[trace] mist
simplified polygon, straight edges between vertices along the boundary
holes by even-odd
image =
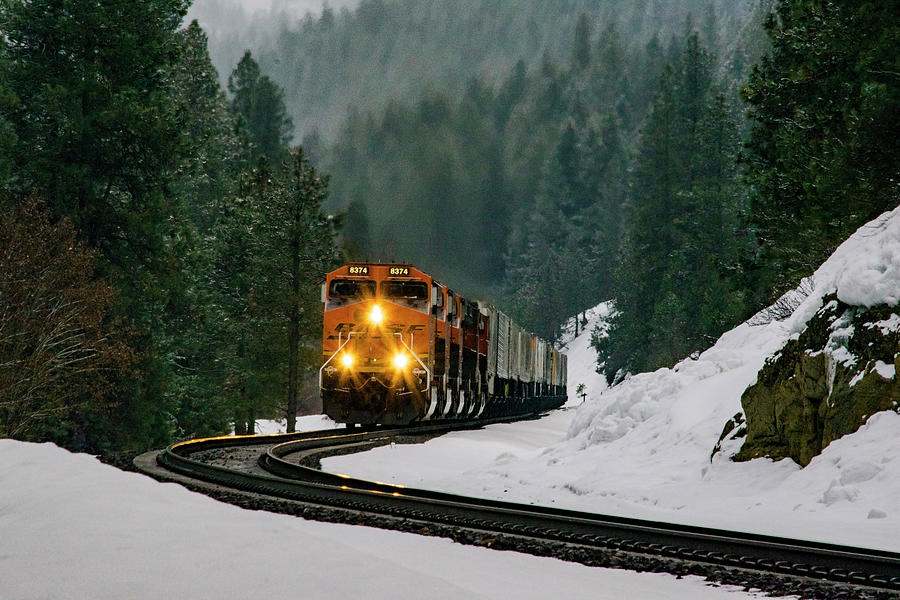
[[[343,9],[354,10],[361,0],[330,0],[326,2],[319,0],[195,0],[187,13],[185,25],[196,19],[209,37],[209,51],[220,80],[224,86],[230,73],[246,50],[251,50],[255,56],[270,50],[279,33],[286,29],[297,29],[306,17],[319,18],[325,6],[337,12]]]

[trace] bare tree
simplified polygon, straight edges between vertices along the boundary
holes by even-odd
[[[126,342],[127,333],[118,324],[108,322],[108,313],[114,299],[113,287],[95,276],[96,252],[85,248],[78,242],[74,226],[67,218],[54,224],[42,204],[33,197],[0,215],[0,436],[33,439],[40,425],[52,418],[64,418],[68,412],[86,403],[110,398],[116,381],[134,362],[134,354]]]

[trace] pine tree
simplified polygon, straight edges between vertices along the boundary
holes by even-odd
[[[582,70],[587,68],[591,64],[592,58],[591,21],[587,14],[581,13],[578,18],[575,28],[572,59],[572,65],[574,69]]]
[[[97,420],[90,442],[95,449],[112,446],[142,448],[166,443],[171,435],[169,387],[174,366],[166,352],[168,311],[184,290],[178,255],[184,232],[180,200],[173,192],[173,177],[189,148],[175,105],[170,77],[183,47],[174,36],[188,7],[186,0],[154,0],[62,3],[50,0],[11,0],[0,4],[0,24],[10,65],[7,82],[18,103],[4,115],[18,139],[12,151],[14,170],[6,185],[21,197],[36,189],[45,198],[55,218],[70,218],[86,246],[99,249],[99,270],[114,281],[118,292],[116,310],[137,333],[134,341],[141,356],[140,377],[130,381],[112,415]]]
[[[738,127],[723,96],[712,83],[712,59],[701,46],[696,32],[687,34],[677,60],[665,69],[642,132],[626,217],[622,262],[617,278],[616,314],[609,337],[597,341],[608,378],[614,379],[621,370],[645,370],[667,365],[707,346],[744,315],[747,310],[743,296],[737,291],[745,284],[739,270],[742,250],[738,219],[744,203],[734,164],[738,145]]]
[[[896,206],[900,158],[900,88],[896,48],[900,35],[900,1],[851,3],[781,0],[766,26],[772,45],[771,51],[753,71],[742,93],[751,106],[752,129],[747,154],[749,184],[753,187],[751,216],[761,245],[763,277],[760,286],[765,296],[774,297],[812,272],[848,234],[880,212]]]
[[[319,364],[319,349],[321,330],[321,306],[319,302],[319,286],[323,275],[335,265],[337,255],[333,223],[320,211],[327,192],[327,178],[310,165],[300,148],[291,152],[291,170],[274,169],[263,156],[256,168],[246,176],[242,191],[226,205],[215,261],[216,284],[222,295],[222,361],[229,405],[233,407],[236,433],[252,433],[255,418],[278,411],[286,415],[289,431],[294,431],[300,380],[304,373]]]
[[[295,429],[301,368],[308,369],[318,364],[318,345],[321,328],[321,307],[319,303],[319,285],[324,274],[333,267],[337,258],[334,240],[334,231],[330,221],[321,212],[321,206],[327,195],[328,178],[319,174],[304,155],[301,147],[292,152],[292,168],[289,174],[289,183],[278,199],[283,201],[271,208],[275,218],[285,218],[286,230],[274,230],[273,240],[277,245],[276,264],[286,271],[287,294],[282,294],[287,325],[287,343],[288,371],[286,412],[288,433]],[[303,339],[315,349],[306,352],[306,358],[301,357]],[[273,288],[278,280],[268,282]]]
[[[221,350],[227,347],[225,330],[234,323],[224,324],[229,290],[217,287],[215,275],[218,237],[228,231],[226,210],[237,189],[238,175],[247,159],[249,144],[235,133],[237,119],[227,108],[227,103],[208,53],[206,35],[195,22],[178,32],[177,41],[183,45],[182,57],[172,70],[170,77],[174,101],[190,146],[176,173],[172,186],[183,207],[180,217],[185,223],[178,245],[183,292],[171,301],[167,321],[165,354],[179,358],[172,362],[172,380],[168,392],[176,437],[197,437],[226,433],[235,412],[229,401],[235,397],[222,391],[228,388]]]
[[[267,76],[262,74],[258,65],[248,49],[228,79],[228,90],[232,95],[230,106],[234,114],[242,116],[250,138],[259,152],[275,164],[280,162],[284,157],[284,150],[290,141],[294,127],[285,107],[283,90]]]
[[[7,58],[5,45],[0,47],[0,190],[5,188],[12,169],[13,151],[17,138],[14,132],[14,127],[6,115],[17,104],[17,99],[12,93],[7,82],[7,73],[11,67]]]

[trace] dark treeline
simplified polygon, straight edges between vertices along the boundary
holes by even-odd
[[[738,232],[747,198],[736,181],[736,161],[743,124],[736,81],[746,77],[752,62],[749,53],[765,46],[764,9],[747,14],[738,35],[722,45],[713,6],[704,21],[686,16],[677,32],[664,41],[655,35],[639,43],[623,34],[614,20],[601,25],[583,12],[569,33],[564,61],[556,61],[547,53],[534,68],[518,60],[499,83],[473,76],[460,94],[429,88],[414,103],[391,101],[383,111],[352,110],[332,146],[314,134],[304,140],[334,176],[333,205],[347,209],[345,236],[355,257],[415,262],[469,293],[490,297],[536,333],[554,339],[563,320],[596,304],[600,299],[617,297],[621,314],[635,314],[628,336],[635,347],[610,349],[610,365],[620,356],[633,369],[668,361],[708,342],[748,309],[741,294],[734,292],[735,306],[718,302],[722,293],[743,289],[747,282],[733,275],[748,235]],[[682,296],[686,285],[695,275],[705,287],[702,324],[671,325],[688,318],[698,300]],[[676,292],[680,306],[670,299],[647,330],[658,299]],[[661,356],[644,360],[648,339],[659,338]],[[692,240],[679,259],[669,255],[674,245]],[[675,347],[669,341],[678,334],[688,336]],[[715,217],[715,232],[704,226]]]
[[[252,431],[255,416],[295,416],[302,377],[317,366],[320,332],[319,281],[336,259],[333,223],[320,212],[328,184],[299,148],[286,148],[291,131],[280,88],[264,75],[248,53],[232,73],[227,99],[208,55],[206,34],[195,24],[182,28],[187,1],[160,0],[58,3],[47,0],[9,0],[0,5],[0,206],[0,436],[54,441],[67,447],[97,452],[154,448],[178,438],[227,432],[232,422],[238,432]]]

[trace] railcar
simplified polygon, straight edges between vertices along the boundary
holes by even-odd
[[[549,343],[528,333],[488,303],[469,300],[410,264],[352,263],[328,273],[321,292],[324,305],[323,362],[318,374],[324,413],[339,423],[395,425],[434,420],[486,418],[537,412],[560,406],[566,401],[566,357]]]

